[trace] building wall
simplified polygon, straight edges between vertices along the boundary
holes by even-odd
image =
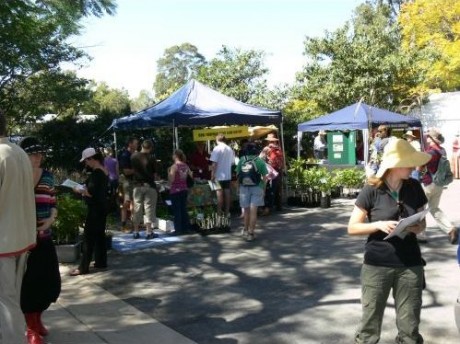
[[[460,134],[460,92],[451,92],[447,93],[434,94],[429,97],[429,102],[422,107],[420,117],[423,125],[425,129],[434,128],[438,128],[445,138],[444,148],[445,148],[449,157],[452,155],[452,143],[456,135]]]

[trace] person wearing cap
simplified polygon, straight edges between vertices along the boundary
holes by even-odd
[[[416,136],[414,135],[412,130],[408,130],[403,136],[403,138],[407,140],[417,151],[421,151],[421,145]],[[419,170],[415,169],[414,169],[411,175],[411,177],[415,179],[420,180],[420,174]]]
[[[28,253],[36,244],[37,230],[33,172],[31,163],[26,153],[17,145],[10,142],[7,137],[7,120],[4,113],[0,111],[0,231],[1,235],[0,246],[0,315],[1,337],[2,343],[23,343],[26,326],[20,303],[21,287]]]
[[[69,275],[74,276],[89,273],[90,263],[94,254],[94,269],[107,269],[107,249],[105,235],[107,211],[107,198],[109,181],[108,174],[104,167],[104,158],[102,153],[91,147],[83,150],[80,162],[84,162],[91,172],[84,184],[84,189],[74,188],[74,192],[81,194],[87,205],[87,213],[84,227],[83,246],[83,251],[81,260],[78,268],[71,271]]]
[[[389,142],[382,157],[381,165],[375,176],[371,176],[358,196],[348,224],[348,234],[352,235],[367,236],[367,242],[365,246],[364,261],[361,271],[361,286],[362,318],[353,343],[375,343],[379,342],[383,317],[389,294],[392,289],[396,311],[397,343],[424,343],[419,331],[424,273],[422,257],[416,235],[426,227],[425,219],[405,228],[400,235],[385,239],[388,235],[392,233],[401,219],[423,211],[428,201],[419,182],[410,177],[411,171],[417,166],[423,165],[431,159],[429,154],[417,151],[404,139],[394,139]]]
[[[326,159],[327,157],[327,144],[325,139],[326,133],[324,130],[320,130],[317,135],[314,139],[314,145],[313,149],[314,153],[314,157],[317,159]]]
[[[446,233],[451,244],[458,244],[458,231],[439,206],[443,190],[443,187],[435,184],[432,177],[437,171],[439,161],[441,157],[446,155],[445,149],[441,146],[444,142],[444,136],[436,129],[432,129],[427,132],[426,138],[427,146],[425,150],[430,156],[429,162],[422,168],[421,173],[422,173],[421,180],[428,202],[429,209],[439,228]],[[426,243],[427,241],[426,231],[425,230],[418,235],[420,243]]]
[[[245,186],[240,183],[239,188],[239,200],[241,208],[244,209],[243,214],[244,221],[243,235],[247,241],[253,241],[255,238],[255,230],[257,219],[257,212],[259,207],[264,205],[264,197],[265,183],[267,179],[268,171],[264,160],[259,157],[259,151],[254,143],[248,143],[245,147],[236,167],[236,173],[239,178],[242,171],[242,166],[248,161],[252,161],[259,176],[260,174],[260,180],[258,184],[253,186]]]
[[[53,303],[58,299],[61,289],[61,280],[56,250],[52,238],[52,226],[57,217],[56,198],[56,192],[54,186],[54,175],[41,167],[45,150],[35,137],[25,137],[20,141],[19,145],[28,155],[33,169],[36,215],[37,245],[30,252],[27,261],[27,268],[22,282],[21,297],[21,308],[24,314],[27,326],[26,335],[29,343],[38,344],[43,342],[42,336],[46,336],[48,331],[42,322],[42,313]]]
[[[216,182],[220,185],[220,189],[216,189],[218,213],[230,217],[231,195],[231,190],[232,166],[235,160],[235,154],[232,148],[226,144],[226,138],[222,133],[216,134],[216,145],[212,151],[209,161],[211,162],[211,181]]]
[[[268,215],[274,206],[278,211],[282,210],[282,188],[284,165],[284,155],[282,150],[279,144],[279,140],[274,133],[269,133],[265,139],[268,143],[266,147],[268,147],[268,150],[266,154],[267,163],[278,173],[277,176],[272,179],[268,185],[271,190],[268,191],[266,197],[267,202],[266,202],[264,210],[263,215]]]

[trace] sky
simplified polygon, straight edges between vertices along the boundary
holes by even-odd
[[[79,76],[107,83],[111,88],[125,88],[134,99],[142,89],[152,92],[156,71],[156,61],[161,58],[167,48],[187,42],[196,46],[199,52],[208,60],[213,59],[224,44],[230,48],[263,50],[266,54],[265,65],[270,71],[267,77],[270,86],[282,83],[293,84],[296,73],[306,64],[303,54],[305,37],[324,37],[325,31],[333,31],[352,18],[354,8],[364,0],[117,0],[118,7],[116,15],[85,19],[81,36],[75,38],[72,43],[86,51],[93,58],[76,72]]]

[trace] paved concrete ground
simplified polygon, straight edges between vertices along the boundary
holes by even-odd
[[[110,270],[75,278],[64,277],[63,292],[58,303],[45,313],[51,332],[47,343],[66,344],[121,343],[220,343],[224,344],[271,343],[278,344],[307,343],[351,343],[361,313],[359,276],[365,239],[347,236],[346,226],[354,200],[339,199],[334,201],[331,209],[286,208],[283,212],[260,218],[257,240],[250,243],[245,242],[238,233],[239,219],[233,220],[233,233],[204,237],[197,235],[185,236],[183,242],[127,254],[109,253]],[[428,264],[426,268],[427,288],[424,292],[421,331],[427,344],[454,344],[460,341],[454,318],[454,304],[460,288],[460,275],[455,256],[457,247],[449,244],[445,235],[435,228],[434,221],[428,215],[429,243],[421,247]],[[455,224],[460,225],[459,199],[460,181],[455,181],[443,195],[442,206]],[[393,343],[396,335],[393,301],[390,297],[384,320],[381,343]]]

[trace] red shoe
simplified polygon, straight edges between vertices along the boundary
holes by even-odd
[[[28,344],[44,344],[44,342],[40,334],[29,328],[28,327],[26,334]]]
[[[38,332],[41,336],[47,336],[49,332],[47,328],[43,325],[41,318],[42,313],[41,312],[37,312],[36,315],[36,325]]]

